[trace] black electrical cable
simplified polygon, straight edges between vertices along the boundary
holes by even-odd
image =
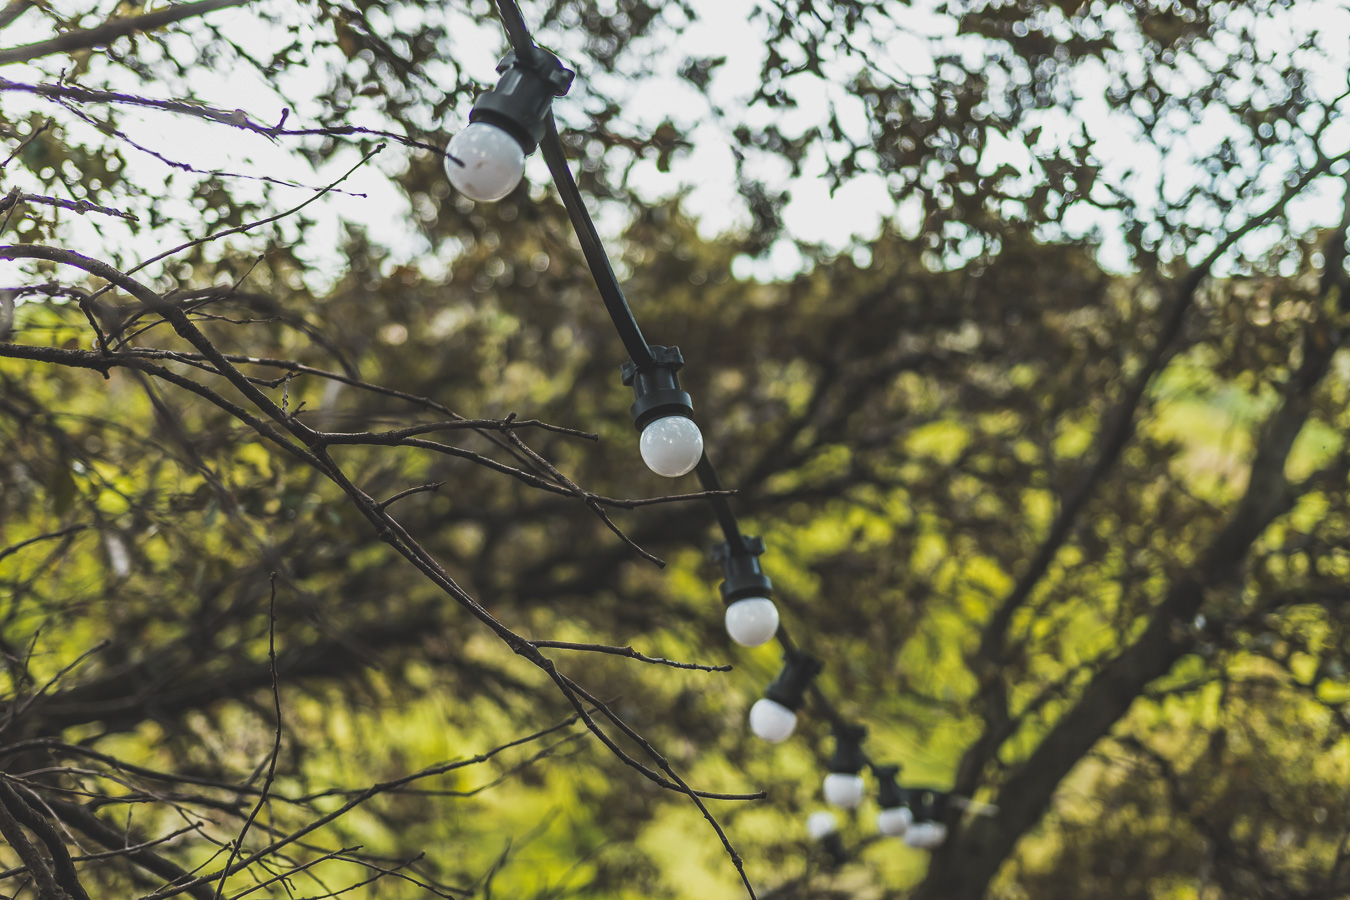
[[[540,149],[577,235],[582,251],[605,306],[631,360],[641,369],[652,365],[655,360],[621,289],[597,232],[566,161],[565,152],[551,112],[546,119],[546,130]],[[523,55],[535,45],[516,0],[497,0],[497,6],[511,46],[518,55]]]
[[[708,498],[727,542],[732,547],[738,547],[742,541],[742,535],[737,520],[726,496],[718,494]],[[719,492],[723,490],[714,467],[705,453],[701,458],[694,471],[702,487],[708,492]]]
[[[498,0],[497,4],[498,10],[512,48],[519,54],[523,54],[535,45],[520,10],[515,0]]]
[[[621,289],[597,232],[568,166],[553,116],[550,111],[546,121],[546,130],[540,148],[578,238],[582,251],[610,317],[633,363],[641,370],[653,365],[655,360]]]

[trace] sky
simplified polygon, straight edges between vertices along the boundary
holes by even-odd
[[[625,116],[638,127],[654,128],[667,117],[691,125],[694,150],[677,157],[668,174],[658,171],[653,161],[637,162],[631,182],[653,199],[687,189],[684,205],[709,237],[744,226],[749,217],[726,197],[735,195],[736,175],[728,128],[707,113],[705,102],[675,71],[687,56],[728,57],[711,82],[711,100],[730,110],[744,110],[744,98],[757,81],[766,27],[752,15],[755,0],[693,0],[701,18],[690,24],[672,52],[652,54],[645,78],[619,79],[588,71],[579,53],[577,89],[554,105],[562,127],[582,121],[588,106],[588,77],[624,101]],[[1194,166],[1210,155],[1230,126],[1218,114],[1168,137],[1165,155],[1141,140],[1132,121],[1109,112],[1103,95],[1110,77],[1103,66],[1084,66],[1074,84],[1081,98],[1072,112],[1086,126],[1105,179],[1121,184],[1141,201],[1185,189]],[[354,151],[338,155],[317,172],[290,145],[236,131],[223,138],[221,126],[163,113],[122,110],[123,127],[136,141],[201,168],[266,174],[308,185],[328,184],[359,159]],[[829,166],[825,148],[815,148],[802,177],[792,181],[792,200],[781,212],[790,237],[843,251],[876,234],[885,220],[894,221],[903,233],[917,227],[917,208],[896,206],[881,175],[862,175],[832,193],[824,176]],[[316,239],[313,255],[323,268],[325,248],[337,245],[337,216],[361,223],[395,250],[390,264],[416,261],[432,269],[452,264],[450,255],[435,260],[414,226],[415,212],[380,173],[400,170],[406,149],[392,146],[371,167],[356,171],[341,187],[366,197],[336,195],[321,199],[332,234]],[[1273,46],[1293,50],[1313,29],[1320,32],[1319,90],[1329,96],[1343,92],[1350,65],[1350,11],[1343,2],[1304,0],[1261,34]],[[933,72],[933,49],[959,47],[978,58],[979,45],[954,34],[951,20],[927,11],[935,0],[905,5],[906,34],[877,24],[869,37],[883,48],[886,71],[919,80]],[[795,110],[750,110],[750,121],[770,116],[789,135],[823,122],[832,103],[846,128],[863,138],[867,128],[863,105],[843,88],[860,63],[845,60],[825,69],[829,81],[796,77],[789,85],[799,104]],[[240,108],[256,121],[275,123],[284,104],[272,86],[248,69],[190,77],[190,86],[200,99],[224,109]],[[482,81],[489,82],[505,41],[497,29],[474,25],[450,8],[447,12],[455,60]],[[1111,269],[1128,271],[1129,261],[1110,216],[1083,206],[1065,220],[1072,234],[1097,229],[1105,235],[1100,258]],[[763,260],[739,260],[737,276],[790,277],[803,263],[790,241],[783,240]],[[212,22],[258,46],[258,56],[287,36],[260,32],[253,13],[246,7],[213,14]],[[1338,218],[1339,189],[1330,183],[1296,206],[1296,222],[1307,227],[1330,225]],[[135,243],[129,254],[144,256],[145,240],[118,236],[117,224],[91,218],[72,222],[72,238],[88,245]],[[1034,181],[1038,173],[1027,150],[1015,140],[992,143],[980,165],[988,172],[1007,162]],[[1025,123],[1025,129],[1042,126],[1042,144],[1062,139],[1075,124],[1067,114],[1050,112]],[[172,173],[161,161],[129,151],[137,180],[155,185]],[[304,201],[310,192],[241,181],[237,189],[268,194],[282,207]],[[6,45],[44,38],[43,19],[28,15],[3,34]],[[330,60],[316,60],[311,73],[295,73],[286,87],[291,97],[312,94]],[[627,211],[610,207],[595,211],[602,233],[617,234]],[[547,191],[548,172],[536,153],[526,168],[532,192]],[[753,173],[776,187],[790,182],[786,170],[761,159]],[[561,30],[536,36],[567,57],[577,38]],[[11,117],[26,107],[49,112],[43,101],[6,94],[5,109]],[[167,198],[160,207],[167,215],[191,222],[192,208]],[[10,66],[3,75],[16,80],[43,80],[35,68]],[[1350,123],[1332,135],[1340,153],[1350,149]],[[1176,77],[1200,82],[1208,73],[1195,66],[1177,69]],[[358,107],[352,111],[352,124],[381,125]],[[1284,174],[1273,165],[1268,190],[1278,190]],[[1249,240],[1247,252],[1260,252],[1261,235]],[[290,121],[304,120],[305,111],[297,108]]]

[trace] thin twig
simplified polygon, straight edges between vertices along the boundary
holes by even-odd
[[[378,504],[377,508],[382,511],[399,500],[418,493],[429,492],[437,492],[446,483],[442,481],[420,485],[402,491],[383,501]]]
[[[579,487],[548,461],[529,447],[512,431],[504,430],[503,434],[510,442],[548,472],[571,493],[586,504],[601,520],[604,524],[628,546],[641,556],[661,568],[665,568],[666,562],[647,551],[639,545],[617,526],[590,493]],[[513,412],[507,419],[514,418]]]
[[[23,202],[47,205],[70,210],[83,215],[89,212],[97,212],[131,221],[140,221],[136,215],[112,208],[99,205],[86,200],[75,201],[35,194],[12,192],[0,201],[0,211],[4,211],[12,205]]]
[[[2,170],[20,153],[43,133],[52,127],[54,120],[48,118],[42,124],[35,128],[24,140],[20,142],[10,154],[0,164],[0,170]],[[12,2],[11,8],[17,4]]]
[[[470,758],[434,766],[409,775],[370,786],[337,809],[307,824],[261,849],[237,861],[232,868],[227,867],[180,884],[169,884],[151,894],[148,898],[164,898],[188,891],[199,885],[218,880],[222,874],[241,871],[259,860],[275,854],[279,850],[348,813],[373,797],[419,779],[482,763],[511,748],[528,743],[575,724],[579,716],[573,715],[557,724],[506,743]]]
[[[458,418],[450,421],[419,424],[385,432],[338,433],[326,432],[319,435],[318,446],[353,444],[372,445],[395,445],[408,437],[442,431],[465,430],[490,430],[504,432],[531,427],[594,441],[598,440],[598,434],[541,422],[533,419],[525,420],[517,419],[513,414],[503,419],[472,419]]]
[[[0,550],[0,561],[28,546],[45,541],[60,538],[87,530],[89,525],[79,524],[33,537],[9,546]]]
[[[216,232],[187,242],[148,259],[126,271],[126,275],[130,276],[154,263],[196,246],[220,239],[233,234],[245,232],[279,220],[294,214],[308,206],[342,183],[356,171],[385,149],[386,145],[381,143],[367,153],[341,176],[319,192],[292,208],[265,218]]]
[[[625,657],[648,663],[668,666],[676,668],[715,672],[728,672],[734,668],[729,664],[711,665],[674,661],[669,659],[649,657],[637,651],[631,646],[622,647],[609,645],[545,640],[532,640],[530,645],[542,649],[547,648],[600,653]]]
[[[326,853],[316,858],[290,868],[258,883],[252,887],[231,896],[230,900],[238,900],[275,882],[285,880],[295,874],[306,870],[327,860],[338,858],[342,855],[361,849],[361,844]],[[226,868],[228,872],[228,863]]]
[[[11,716],[7,716],[6,721],[0,725],[0,733],[4,733],[15,721],[20,721],[26,712],[38,700],[54,685],[70,672],[79,666],[91,656],[107,648],[112,642],[110,638],[106,638],[82,653],[73,661],[64,667],[54,675],[37,691],[16,708]]]
[[[197,822],[178,829],[164,836],[121,848],[109,850],[97,853],[72,856],[72,862],[80,862],[97,861],[129,855],[145,849],[171,841],[188,832],[201,830],[203,823]],[[28,866],[20,866],[0,872],[0,881],[28,872]]]
[[[401,879],[447,900],[454,900],[455,894],[469,896],[473,893],[472,889],[457,888],[445,886],[435,886],[424,880],[412,877],[400,870],[425,857],[424,853],[403,862],[396,868],[383,868],[368,860],[357,857],[349,857],[339,856],[335,858],[373,869],[383,874]]]
[[[694,790],[687,785],[665,758],[640,734],[629,726],[606,705],[600,702],[578,685],[559,673],[560,677],[568,681],[570,687],[593,705],[632,740],[640,746],[657,765],[697,807],[717,835],[738,873],[751,900],[756,900],[756,894],[745,870],[743,861],[719,822],[704,803],[704,798],[713,798],[710,794]],[[762,799],[765,795],[761,792],[756,799]]]
[[[138,141],[106,120],[97,118],[79,107],[76,102],[60,98],[48,97],[74,115],[104,133],[117,138],[135,149],[152,157],[170,167],[184,172],[201,175],[211,178],[249,180],[309,191],[323,191],[327,189],[285,179],[269,176],[216,169],[212,170],[202,169],[185,162],[170,157]],[[365,198],[367,194],[334,189],[330,192],[358,198]],[[110,95],[130,97],[134,95]]]

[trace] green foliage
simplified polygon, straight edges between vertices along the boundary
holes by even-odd
[[[231,898],[291,867],[294,896],[320,895],[417,860],[348,896],[464,895],[707,898],[742,890],[722,844],[687,796],[652,784],[579,725],[558,686],[408,559],[402,528],[485,613],[524,638],[629,647],[656,658],[735,666],[730,673],[667,668],[605,654],[544,650],[702,791],[767,794],[762,800],[707,801],[757,886],[787,897],[1299,897],[1343,894],[1350,650],[1344,599],[1350,570],[1343,232],[1296,233],[1278,204],[1263,248],[1188,267],[1249,226],[1206,214],[1264,194],[1268,167],[1309,190],[1334,162],[1315,147],[1332,101],[1256,33],[1282,6],[1185,3],[1168,12],[1115,3],[945,4],[938,11],[963,44],[936,48],[930,77],[884,78],[885,30],[906,27],[905,10],[868,2],[761,6],[761,79],[718,116],[735,146],[746,229],[710,238],[686,213],[685,200],[639,191],[642,165],[677,174],[697,124],[680,109],[645,124],[615,88],[665,58],[697,11],[678,4],[565,2],[525,9],[591,79],[562,118],[589,199],[623,211],[610,251],[648,339],[682,347],[701,426],[748,531],[764,535],[776,599],[795,632],[828,664],[821,686],[869,729],[872,755],[904,764],[905,783],[949,787],[1001,807],[997,816],[953,813],[948,848],[932,856],[874,836],[872,801],[843,825],[854,859],[836,870],[803,834],[830,742],[822,719],[804,716],[793,742],[771,748],[748,737],[744,712],[780,665],[776,651],[731,648],[721,630],[711,516],[699,500],[605,507],[618,529],[668,565],[648,563],[508,435],[598,498],[647,499],[675,491],[641,467],[617,369],[621,352],[552,194],[524,187],[494,206],[452,197],[433,147],[481,84],[456,59],[493,19],[489,5],[329,3],[247,9],[256,44],[205,18],[35,63],[84,88],[133,92],[4,118],[5,186],[32,196],[0,209],[6,240],[106,257],[125,271],[185,238],[250,225],[227,240],[196,242],[136,275],[167,304],[159,310],[70,267],[33,259],[0,270],[20,299],[0,352],[0,637],[9,683],[0,705],[0,770],[93,848],[89,813],[134,844],[198,826],[155,847],[159,870],[120,856],[77,864],[90,895],[145,896],[181,870],[218,870],[266,784],[248,853],[364,799],[227,883]],[[228,139],[282,141],[319,166],[370,150],[382,136],[340,129],[372,121],[399,147],[376,159],[415,217],[418,253],[338,214],[331,198],[255,228],[288,206],[255,177],[174,165],[162,184],[132,174],[127,108],[137,93],[174,96]],[[803,244],[803,271],[778,281],[737,274],[780,239],[786,188],[760,176],[766,159],[803,178],[823,153],[833,185],[879,173],[898,205],[917,202],[918,227],[887,225],[849,255]],[[1193,173],[1185,195],[1124,189],[1092,154],[1073,79],[1099,64],[1108,103],[1164,155],[1215,110],[1241,129]],[[244,69],[271,79],[308,135],[213,116],[193,98],[193,73]],[[271,421],[327,433],[328,469],[258,427],[268,410],[208,360],[169,311],[181,311],[282,413]],[[1069,211],[1090,206],[1117,224],[1131,271],[1107,272],[1094,243],[1070,240]],[[859,133],[837,106],[800,132],[780,120],[810,89],[821,84],[867,112]],[[126,208],[139,222],[76,244],[87,219],[46,197]],[[99,17],[39,4],[25,14],[57,33],[90,29]],[[677,68],[708,104],[725,61],[689,56]],[[458,413],[487,425],[427,432],[416,445],[377,436]],[[342,479],[378,502],[414,487],[377,529]],[[997,139],[1022,146],[1027,165],[990,165]],[[1213,81],[1189,86],[1168,74],[1203,58]],[[444,768],[399,789],[363,792],[436,765]],[[275,641],[281,723],[274,719],[269,637]],[[478,761],[475,756],[565,721],[558,729]],[[643,749],[601,720],[625,754]],[[4,846],[6,868],[32,862]]]

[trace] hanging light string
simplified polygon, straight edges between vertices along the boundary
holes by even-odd
[[[880,832],[905,838],[910,845],[932,850],[946,839],[945,813],[949,806],[989,814],[997,809],[933,789],[900,787],[895,779],[900,766],[876,764],[862,748],[868,730],[845,717],[815,681],[823,663],[799,648],[770,600],[771,584],[756,559],[765,550],[761,539],[744,535],[692,418],[692,400],[680,388],[676,372],[684,364],[677,348],[648,344],[626,299],[568,164],[551,108],[552,97],[565,95],[574,77],[553,54],[535,45],[516,0],[495,0],[512,49],[497,69],[503,76],[497,87],[480,97],[470,117],[471,125],[453,139],[447,153],[447,171],[454,186],[475,200],[498,200],[515,188],[523,174],[525,156],[537,144],[550,171],[606,310],[630,358],[622,368],[624,384],[634,387],[633,419],[641,433],[642,458],[659,474],[673,477],[693,472],[706,492],[724,539],[713,551],[724,569],[723,596],[728,603],[727,628],[735,642],[754,647],[775,638],[784,652],[784,667],[750,711],[750,723],[757,736],[775,742],[787,739],[795,729],[796,713],[809,697],[813,709],[831,724],[836,744],[824,785],[826,800],[848,810],[860,805],[865,791],[860,772],[867,768],[879,783]],[[844,858],[833,815],[822,811],[811,816],[807,831],[840,863]]]

